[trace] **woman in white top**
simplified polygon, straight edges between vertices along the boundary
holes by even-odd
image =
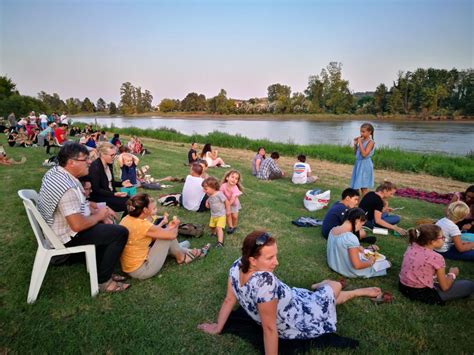
[[[225,163],[222,158],[218,157],[218,151],[216,150],[212,150],[211,144],[207,143],[206,143],[203,148],[201,154],[202,159],[205,159],[208,164],[208,167],[214,167],[218,166],[223,167],[230,167],[230,165],[225,164]]]

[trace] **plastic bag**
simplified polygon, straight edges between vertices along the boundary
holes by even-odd
[[[316,211],[324,208],[328,206],[330,199],[330,190],[321,193],[320,190],[308,190],[304,198],[304,206],[307,210],[312,211]]]

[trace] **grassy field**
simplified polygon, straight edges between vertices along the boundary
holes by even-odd
[[[225,292],[227,273],[232,262],[238,257],[241,243],[246,234],[257,227],[266,229],[277,237],[279,248],[279,265],[276,274],[290,286],[309,287],[314,281],[339,277],[327,267],[325,241],[321,236],[319,228],[297,228],[290,221],[300,216],[322,217],[326,211],[310,213],[303,208],[302,200],[307,187],[294,185],[288,180],[258,183],[249,173],[249,162],[223,154],[224,160],[242,172],[245,192],[241,199],[240,228],[235,234],[226,238],[226,248],[211,251],[207,258],[185,266],[179,266],[170,259],[158,276],[146,281],[131,281],[133,288],[122,294],[101,294],[91,299],[87,273],[83,265],[49,267],[36,304],[28,305],[26,301],[32,266],[37,246],[21,202],[15,191],[27,188],[39,189],[45,169],[40,164],[47,157],[42,149],[7,148],[7,153],[14,157],[27,156],[28,161],[25,165],[6,167],[0,165],[0,211],[3,221],[0,227],[0,353],[67,353],[254,354],[255,350],[240,338],[230,335],[212,336],[201,333],[196,328],[199,323],[215,319]],[[394,303],[376,306],[366,299],[357,299],[338,307],[338,334],[360,340],[359,354],[373,353],[473,353],[473,299],[452,302],[442,308],[408,301],[397,290],[398,274],[406,244],[405,240],[389,236],[378,238],[381,251],[394,264],[385,278],[349,280],[349,286],[377,286],[396,295]],[[167,175],[186,176],[187,168],[183,166],[188,145],[171,145],[163,141],[146,141],[153,154],[144,157],[143,162],[150,165],[153,176],[160,177]],[[411,227],[417,218],[442,216],[444,207],[416,200],[393,198],[392,206],[406,206],[401,212],[404,227]],[[192,213],[176,207],[165,209],[172,215],[178,215],[182,221],[207,224],[209,215]],[[474,279],[473,263],[447,261],[448,266],[460,266],[462,278]],[[322,189],[331,189],[333,203],[346,186],[314,185]],[[172,183],[173,188],[151,193],[154,197],[164,193],[180,192],[183,184]],[[201,239],[191,240],[193,247],[213,241],[207,232]],[[221,178],[225,169],[211,169],[210,174]],[[325,353],[334,353],[336,349],[327,349]],[[2,135],[0,143],[6,145]]]
[[[146,130],[138,128],[119,128],[113,127],[112,131],[116,133],[134,135],[168,141],[190,143],[194,141],[203,143],[210,142],[214,145],[224,147],[245,149],[255,151],[261,146],[265,147],[267,152],[277,151],[282,155],[295,156],[299,154],[304,154],[311,158],[321,159],[344,164],[354,164],[354,153],[352,147],[325,144],[311,145],[299,145],[287,143],[279,143],[266,140],[254,140],[238,135],[232,135],[215,131],[205,135],[196,134],[189,136],[172,129],[163,128],[154,130],[150,129]],[[474,182],[474,154],[463,157],[455,157],[438,154],[423,154],[404,151],[394,148],[378,147],[373,159],[375,169],[384,169],[401,172],[420,173],[425,173],[435,176],[446,177],[465,182]]]

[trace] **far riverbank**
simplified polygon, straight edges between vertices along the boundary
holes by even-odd
[[[90,113],[86,112],[69,116],[73,117],[103,117],[120,118],[124,117],[137,118],[143,118],[148,117],[152,118],[173,119],[178,118],[188,120],[201,120],[207,118],[211,118],[219,120],[265,121],[357,121],[365,120],[369,121],[392,122],[459,122],[474,123],[474,116],[432,116],[428,115],[424,116],[406,115],[368,115],[346,114],[337,115],[333,114],[269,114],[267,113],[258,115],[254,114],[230,114],[226,115],[203,112],[172,112],[166,113],[157,111],[138,114],[133,114],[121,115],[123,114],[112,115],[100,112]]]

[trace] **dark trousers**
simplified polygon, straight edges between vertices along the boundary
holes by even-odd
[[[127,208],[126,208],[129,197],[121,197],[113,196],[109,197],[99,196],[101,197],[96,197],[92,200],[95,202],[105,202],[108,207],[109,207],[116,212],[124,212],[124,217],[127,213]]]
[[[127,242],[128,236],[128,231],[125,227],[118,225],[100,223],[86,230],[80,232],[73,237],[72,240],[65,244],[66,247],[71,247],[80,245],[93,244],[96,246],[96,256],[98,276],[98,283],[104,283],[110,279],[116,265]]]

